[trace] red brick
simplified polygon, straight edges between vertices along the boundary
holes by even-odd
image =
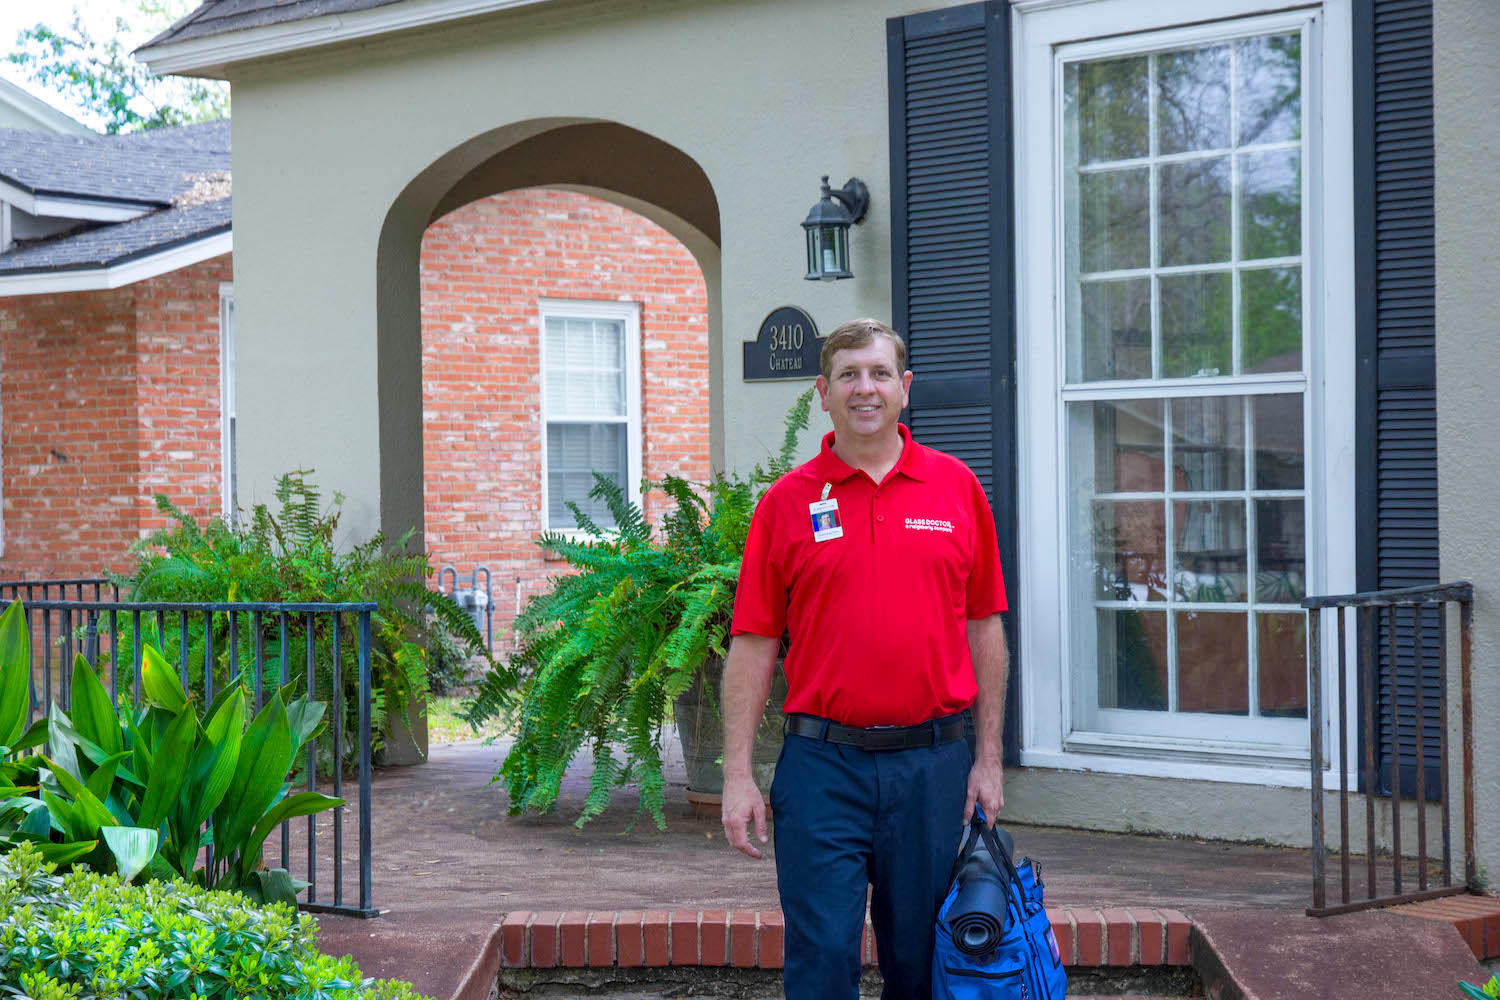
[[[1163,964],[1165,957],[1165,940],[1164,925],[1161,919],[1154,910],[1141,908],[1131,908],[1129,912],[1136,922],[1139,946],[1139,964],[1152,966]]]
[[[1166,964],[1176,966],[1185,966],[1190,964],[1189,942],[1192,925],[1190,920],[1180,912],[1174,909],[1162,909],[1158,911],[1165,921],[1166,935]]]
[[[566,912],[559,923],[560,951],[560,964],[566,967],[582,967],[586,965],[588,956],[587,939],[588,914],[581,911]]]
[[[669,942],[670,914],[666,911],[653,910],[645,913],[643,923],[644,955],[644,965],[655,967],[669,965]]]
[[[1134,921],[1127,910],[1122,908],[1106,908],[1101,912],[1106,925],[1106,961],[1109,966],[1125,966],[1136,964],[1135,929]]]
[[[590,914],[587,929],[588,965],[592,967],[606,967],[614,965],[615,960],[614,953],[615,940],[614,929],[614,916],[612,912],[595,912]]]
[[[559,950],[557,925],[564,914],[553,911],[537,912],[530,925],[530,968],[553,968],[559,964]]]
[[[723,910],[708,910],[702,912],[700,939],[700,957],[702,966],[722,966],[728,964],[728,934],[729,914]]]
[[[699,962],[699,949],[698,911],[679,910],[672,913],[670,936],[671,960],[674,965],[685,966],[696,966]]]
[[[784,959],[784,920],[781,911],[769,910],[760,913],[760,929],[757,962],[758,967],[764,969],[779,969],[783,967]]]
[[[504,966],[513,968],[526,967],[528,956],[526,927],[533,914],[527,911],[517,911],[506,915],[502,923],[501,959]]]
[[[1074,908],[1073,915],[1076,923],[1078,966],[1102,966],[1105,960],[1103,934],[1105,925],[1102,916],[1097,910],[1090,909]]]
[[[624,911],[617,914],[615,920],[616,950],[616,961],[620,968],[637,968],[644,965],[644,942],[642,925],[644,918],[643,911]]]
[[[756,961],[757,920],[755,911],[737,910],[732,912],[730,919],[730,952],[731,964],[740,968],[754,968]]]
[[[1046,911],[1058,944],[1061,960],[1064,965],[1076,965],[1075,931],[1070,910],[1066,908],[1049,908]]]

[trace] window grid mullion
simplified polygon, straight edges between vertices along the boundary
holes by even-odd
[[[1162,405],[1163,421],[1163,438],[1164,516],[1165,534],[1164,543],[1167,643],[1167,712],[1174,713],[1179,711],[1178,683],[1177,603],[1176,584],[1175,506],[1172,498],[1175,461],[1174,427],[1172,407],[1168,401]]]
[[[1247,623],[1247,681],[1248,715],[1252,718],[1259,718],[1259,682],[1260,678],[1256,608],[1258,585],[1258,532],[1257,505],[1252,493],[1254,466],[1253,460],[1255,440],[1252,407],[1250,397],[1243,399],[1244,408],[1243,419],[1245,431],[1245,481],[1247,492],[1245,521],[1246,525],[1247,577],[1246,581]]]
[[[1243,360],[1241,314],[1241,284],[1238,266],[1241,258],[1239,158],[1238,151],[1239,132],[1238,113],[1239,96],[1238,74],[1239,45],[1232,42],[1229,46],[1230,62],[1230,185],[1231,203],[1230,232],[1231,256],[1231,347],[1232,353],[1231,372],[1237,376],[1243,373]]]

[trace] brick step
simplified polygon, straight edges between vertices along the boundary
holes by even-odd
[[[645,911],[518,911],[506,915],[499,929],[499,964],[510,969],[609,968],[628,969],[677,966],[780,969],[783,963],[784,923],[780,910],[653,910]],[[1066,966],[1079,968],[1189,965],[1191,921],[1176,909],[1059,907],[1047,909]],[[875,965],[874,936],[867,924],[864,937],[864,964]]]
[[[1479,961],[1484,962],[1500,958],[1500,898],[1475,895],[1456,895],[1392,908],[1391,912],[1440,921],[1451,925],[1458,931]]]

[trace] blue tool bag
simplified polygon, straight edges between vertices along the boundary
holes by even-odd
[[[1067,983],[1058,945],[1044,907],[1043,886],[1036,865],[1028,858],[1013,864],[1011,837],[1002,830],[986,828],[981,812],[977,810],[955,864],[952,885],[938,913],[933,968],[932,1000],[1063,1000]]]

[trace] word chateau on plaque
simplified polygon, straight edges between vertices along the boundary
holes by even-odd
[[[788,379],[807,379],[819,375],[819,355],[822,344],[812,318],[803,310],[790,306],[783,306],[772,311],[761,323],[755,339],[743,342],[743,380],[747,382]]]

